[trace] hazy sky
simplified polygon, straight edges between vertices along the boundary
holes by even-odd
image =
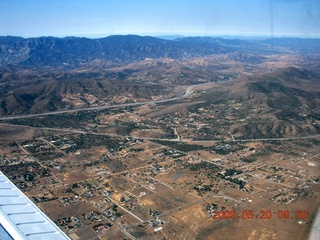
[[[169,35],[178,34],[191,36],[196,35],[200,36],[227,35],[254,35],[277,36],[320,37],[320,0],[0,0],[0,36],[10,35],[27,37],[48,36],[56,36],[60,37],[71,36],[100,37],[117,34],[162,35]]]

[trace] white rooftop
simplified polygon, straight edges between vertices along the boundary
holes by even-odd
[[[15,186],[0,170],[0,239],[7,240],[47,240],[53,239],[56,240],[65,240],[70,238],[57,227],[38,207]]]

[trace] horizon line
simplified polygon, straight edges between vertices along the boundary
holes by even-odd
[[[280,35],[282,34],[270,36],[269,34],[198,34],[200,35],[192,34],[178,34],[180,33],[172,34],[149,34],[129,33],[121,33],[117,34],[111,34],[107,35],[95,34],[99,36],[75,34],[73,35],[47,35],[29,36],[9,35],[11,34],[5,35],[0,35],[0,37],[14,37],[28,39],[37,38],[50,37],[63,39],[64,38],[79,38],[96,39],[100,39],[109,37],[114,36],[137,36],[144,37],[165,38],[173,38],[169,40],[173,40],[177,38],[196,37],[200,37],[223,38],[245,38],[249,39],[254,38],[266,39],[281,38],[286,38],[309,39],[320,39],[320,35]]]

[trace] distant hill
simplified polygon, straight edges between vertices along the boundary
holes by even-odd
[[[85,63],[98,59],[110,60],[111,61],[128,63],[141,60],[148,58],[169,58],[176,59],[196,57],[218,53],[224,53],[229,51],[226,47],[222,47],[217,44],[199,43],[175,41],[166,40],[152,37],[142,37],[134,35],[126,36],[114,36],[98,39],[78,38],[72,37],[64,38],[44,37],[27,39],[16,37],[0,37],[0,66],[15,65],[24,67],[63,66],[80,66]]]
[[[249,138],[274,137],[284,137],[309,134],[320,134],[320,76],[303,69],[291,68],[280,69],[274,72],[258,76],[245,78],[235,84],[231,89],[229,98],[241,104],[245,110],[244,115],[247,120],[232,127],[231,132],[238,137]]]
[[[9,36],[5,37],[0,37],[0,67],[13,66],[32,68],[37,67],[78,67],[89,62],[99,59],[120,63],[129,63],[150,58],[154,59],[161,58],[179,59],[201,57],[215,54],[232,53],[239,51],[244,51],[247,53],[254,53],[257,51],[283,51],[286,49],[296,48],[302,50],[304,45],[306,49],[320,49],[320,39],[286,39],[252,40],[227,39],[207,37],[187,37],[170,40],[152,37],[143,37],[135,35],[116,35],[104,38],[96,39],[73,37],[60,38],[50,37],[29,38],[13,37]]]
[[[308,64],[317,71],[319,67],[316,54],[303,55],[309,51],[316,51],[320,45],[320,39],[287,39],[253,40],[228,39],[207,37],[187,37],[168,40],[152,37],[144,37],[133,35],[117,35],[98,39],[93,39],[74,37],[59,38],[51,37],[30,38],[12,37],[0,37],[0,116],[45,112],[63,109],[75,109],[85,107],[172,97],[178,85],[188,85],[207,82],[216,82],[234,79],[241,74],[254,74],[255,77],[247,77],[245,84],[237,81],[236,91],[232,90],[232,97],[252,105],[263,103],[267,104],[268,112],[271,108],[278,119],[293,111],[300,113],[296,107],[305,104],[313,108],[320,106],[318,93],[314,92],[318,83],[315,76],[309,71],[292,68],[259,76],[259,72],[281,67],[274,57],[273,53],[286,53],[290,63],[298,60],[292,54],[303,53],[301,58],[312,56],[311,62],[303,62],[304,66]],[[309,47],[303,48],[304,43]]]
[[[251,76],[243,76],[239,79],[235,81],[223,84],[218,87],[213,88],[206,93],[199,96],[195,100],[206,101],[201,107],[207,109],[214,109],[215,114],[214,119],[220,119],[211,127],[218,132],[224,130],[225,132],[230,133],[237,139],[280,138],[320,134],[320,76],[305,69],[289,67],[287,68],[279,69],[273,72]]]
[[[303,52],[304,51],[312,50],[313,51],[320,51],[320,39],[315,39],[297,38],[277,38],[273,39],[269,39],[263,40],[261,42],[279,47],[283,47],[283,48],[299,50]]]
[[[150,85],[146,85],[135,83],[128,81],[115,80],[105,76],[103,72],[72,72],[40,73],[36,72],[32,73],[16,73],[0,72],[0,116],[9,115],[29,114],[34,113],[40,113],[64,109],[74,109],[84,107],[94,106],[106,104],[110,105],[114,101],[117,103],[131,102],[137,99],[141,101],[150,100],[155,96],[167,93],[167,89],[163,86],[156,84]]]

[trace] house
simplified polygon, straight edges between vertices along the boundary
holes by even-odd
[[[157,227],[159,228],[155,228],[154,231],[155,233],[160,231],[163,230],[163,227]]]

